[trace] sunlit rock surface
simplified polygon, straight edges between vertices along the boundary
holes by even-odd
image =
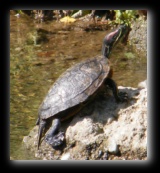
[[[29,135],[24,137],[23,142],[25,149],[34,154],[36,158],[44,160],[147,160],[147,94],[146,81],[142,82],[139,88],[123,87],[119,85],[119,91],[127,92],[129,99],[127,103],[116,103],[114,98],[111,92],[105,93],[105,96],[102,100],[102,97],[97,97],[94,101],[89,104],[78,114],[71,120],[63,124],[62,125],[62,130],[64,130],[66,134],[66,144],[58,150],[53,149],[53,148],[43,141],[42,142],[39,150],[37,150],[37,142],[38,126],[35,126],[31,131]]]

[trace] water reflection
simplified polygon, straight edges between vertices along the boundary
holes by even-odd
[[[10,22],[10,152],[11,158],[16,160],[19,159],[35,159],[32,155],[27,156],[23,149],[21,147],[23,136],[28,135],[29,132],[35,124],[37,117],[38,108],[44,97],[53,83],[59,76],[62,73],[68,68],[76,63],[88,58],[90,58],[100,54],[103,37],[106,35],[106,31],[85,32],[80,30],[78,31],[60,31],[60,28],[64,28],[63,24],[53,22],[49,23],[34,24],[29,18],[17,18],[13,15],[11,15]],[[112,50],[111,60],[114,70],[114,79],[119,85],[136,87],[139,82],[146,79],[146,58],[142,55],[137,55],[131,47],[122,47],[119,44],[113,52]],[[39,28],[43,28],[46,32],[40,32]],[[124,54],[129,53],[131,54]]]

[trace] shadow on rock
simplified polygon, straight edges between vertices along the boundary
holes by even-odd
[[[116,102],[112,94],[109,90],[105,93],[103,95],[99,95],[82,109],[78,114],[71,119],[64,123],[63,122],[61,130],[65,132],[66,143],[61,147],[57,149],[59,150],[54,149],[50,146],[43,140],[41,144],[41,149],[37,151],[37,140],[38,128],[36,127],[32,130],[28,136],[24,137],[23,143],[24,143],[26,148],[33,151],[35,153],[35,157],[40,159],[47,160],[112,160],[121,159],[119,160],[146,159],[147,155],[146,139],[147,131],[147,105],[146,107],[147,99],[147,89],[145,88],[141,89],[128,87],[118,87],[120,92],[126,92],[128,95],[128,101],[123,103],[116,103]]]

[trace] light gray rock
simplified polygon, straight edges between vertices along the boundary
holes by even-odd
[[[133,44],[136,49],[138,54],[141,53],[145,54],[146,58],[147,56],[147,20],[145,20],[142,18],[133,22],[132,23],[132,29],[129,35],[129,42],[132,46]]]
[[[59,150],[55,150],[43,141],[40,146],[40,150],[37,151],[37,139],[38,127],[34,127],[28,136],[24,137],[23,142],[26,149],[34,153],[35,157],[44,160],[111,160],[136,160],[138,159],[143,160],[147,160],[147,89],[145,84],[144,87],[139,88],[123,87],[119,87],[119,90],[124,92],[125,90],[128,94],[130,100],[126,103],[121,103],[117,104],[114,98],[110,92],[105,93],[106,98],[98,97],[92,102],[88,105],[78,114],[69,122],[62,124],[62,130],[64,130],[66,135],[66,146],[65,146]]]

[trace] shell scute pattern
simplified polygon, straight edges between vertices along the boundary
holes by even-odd
[[[91,59],[84,63],[80,63],[73,67],[69,69],[63,74],[62,74],[54,84],[49,91],[48,95],[47,95],[42,104],[39,113],[40,111],[40,116],[45,119],[49,117],[53,116],[60,112],[76,105],[87,100],[88,97],[94,93],[97,88],[102,82],[104,77],[103,72],[103,67],[101,63],[100,62],[99,58],[93,58],[95,59]]]

